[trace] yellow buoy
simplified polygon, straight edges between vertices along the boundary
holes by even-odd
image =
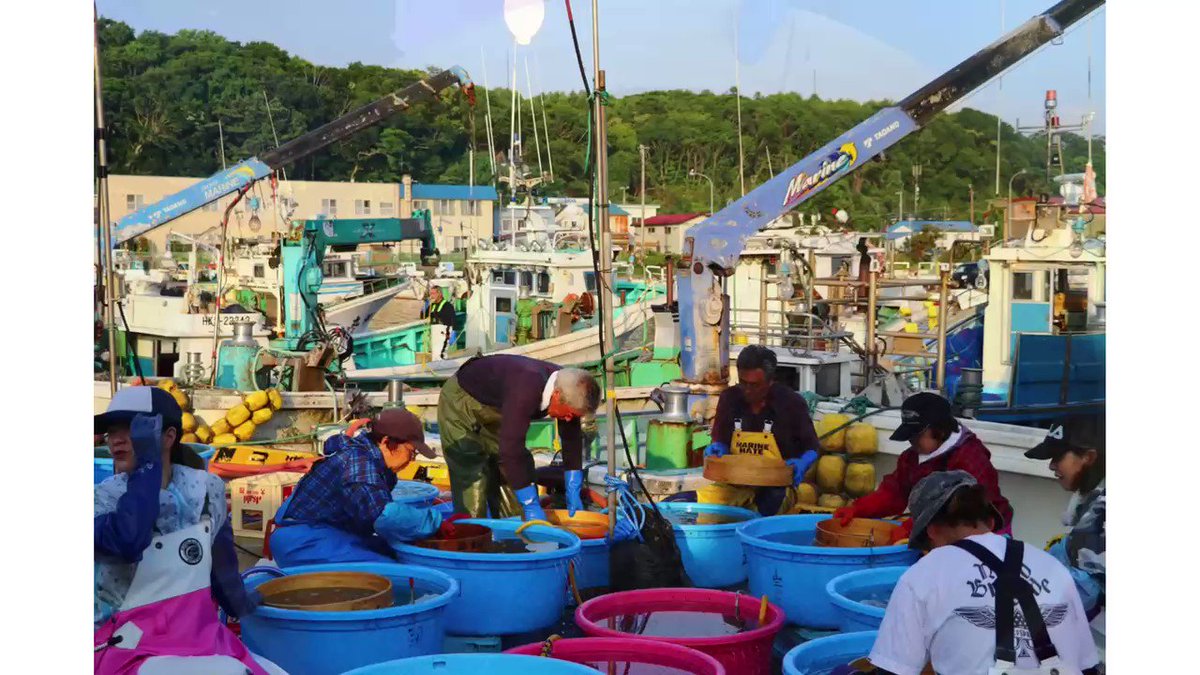
[[[164,379],[159,381],[157,386],[162,389],[169,392],[176,390],[178,386],[173,380],[169,379]]]
[[[846,468],[846,461],[841,455],[825,455],[818,460],[816,476],[818,488],[824,493],[840,492],[844,480]]]
[[[237,437],[229,433],[221,434],[212,439],[212,445],[217,446],[224,446],[236,444],[238,441]]]
[[[836,413],[828,413],[815,423],[815,430],[820,440],[821,450],[829,453],[842,451],[845,443],[845,428],[841,429],[827,436],[829,432],[847,424],[851,418],[847,415]]]
[[[273,388],[266,390],[270,407],[277,411],[283,406],[283,400],[281,394],[276,389]]]
[[[201,425],[194,431],[199,443],[208,444],[212,439],[214,435],[212,430],[207,426]]]
[[[226,419],[231,427],[236,428],[251,418],[251,414],[249,410],[244,404],[239,404],[230,408],[226,415]]]
[[[247,421],[234,429],[232,433],[239,441],[248,441],[253,435],[256,429],[256,424],[251,421]]]
[[[181,436],[180,441],[184,443],[198,443],[199,441],[197,435],[193,433],[186,433]]]
[[[218,436],[232,432],[232,426],[226,418],[221,418],[211,425],[211,431]]]
[[[875,468],[872,464],[865,462],[853,462],[846,467],[845,476],[845,491],[852,496],[859,497],[873,492],[875,488],[876,476]]]
[[[182,428],[185,433],[194,432],[197,428],[197,421],[193,414],[185,411],[182,415]]]
[[[186,393],[179,389],[174,389],[169,392],[183,411],[190,410],[190,401]]]
[[[845,448],[847,453],[852,457],[861,456],[872,456],[878,452],[878,432],[870,423],[860,421],[852,424],[846,429]]]
[[[252,412],[260,409],[269,404],[269,395],[264,391],[258,391],[248,394],[244,399],[244,405]]]
[[[273,414],[269,407],[263,407],[254,411],[250,420],[256,425],[261,425],[266,423],[272,418]]]
[[[802,483],[796,488],[797,494],[796,499],[799,504],[811,505],[816,504],[818,499],[817,488],[813,484],[807,483]]]
[[[822,494],[818,500],[817,505],[822,507],[835,509],[840,508],[846,505],[846,501],[840,494]]]

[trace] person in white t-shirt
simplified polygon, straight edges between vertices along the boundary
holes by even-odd
[[[1094,675],[1099,661],[1084,609],[1073,579],[1066,568],[1047,552],[992,532],[1002,518],[973,477],[964,471],[937,472],[921,480],[910,494],[909,507],[914,523],[909,546],[918,549],[933,549],[902,575],[889,601],[879,633],[869,658],[879,674],[918,675],[929,661],[937,673],[946,675],[1056,673],[1063,675]]]

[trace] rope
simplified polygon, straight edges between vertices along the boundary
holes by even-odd
[[[634,496],[628,483],[611,475],[605,475],[606,493],[617,493],[617,512],[618,518],[623,517],[630,521],[637,529],[637,536],[639,541],[644,541],[641,532],[645,524],[646,514],[644,509]]]
[[[590,155],[592,136],[592,116],[590,113],[587,118],[586,145],[585,160],[583,166],[583,173],[587,175],[590,164]],[[608,106],[611,99],[611,96],[607,90],[598,92],[599,96],[600,105],[604,106]],[[589,106],[589,111],[592,109],[591,106],[597,99],[597,93],[594,92],[587,95]]]

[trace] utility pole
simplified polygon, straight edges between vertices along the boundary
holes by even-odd
[[[113,261],[112,240],[112,229],[108,183],[107,145],[102,90],[102,79],[98,40],[98,12],[94,4],[94,74],[96,129],[98,164],[99,234],[103,249],[98,261],[104,267],[104,322],[107,328],[109,363],[110,394],[115,397],[118,386],[118,360],[114,306],[117,301],[115,288],[116,278]]]
[[[640,183],[641,209],[641,249],[644,262],[645,250],[646,219],[645,212],[645,154],[647,149],[645,145],[639,144],[638,148],[640,157],[641,168]]]
[[[968,185],[969,193],[969,205],[970,221],[973,225],[975,222],[975,209],[974,194],[973,185],[969,183]]]
[[[920,220],[919,204],[920,190],[919,183],[922,170],[921,164],[914,164],[912,167],[912,175],[914,179],[914,215]]]

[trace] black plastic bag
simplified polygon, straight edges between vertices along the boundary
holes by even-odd
[[[683,587],[691,585],[684,571],[681,556],[671,523],[653,506],[644,505],[645,521],[641,530],[643,541],[632,540],[614,543],[610,548],[610,587],[613,592],[639,589],[673,587]]]

